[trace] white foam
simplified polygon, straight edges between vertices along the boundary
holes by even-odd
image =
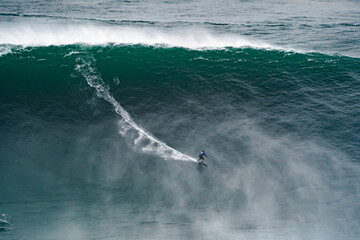
[[[9,46],[0,46],[0,57],[7,54],[12,52],[11,47]]]
[[[81,53],[82,52],[72,51],[71,52],[65,55],[64,58],[72,55]]]
[[[115,111],[122,117],[122,121],[119,122],[120,129],[119,133],[128,139],[131,146],[135,149],[145,153],[152,154],[159,156],[166,160],[176,160],[196,162],[198,161],[196,159],[180,152],[173,148],[169,146],[165,143],[156,138],[150,133],[134,122],[132,118],[128,112],[116,101],[109,91],[109,87],[105,85],[101,77],[96,71],[92,64],[93,59],[86,59],[79,57],[76,61],[80,64],[76,66],[76,70],[84,76],[90,86],[96,89],[98,96],[104,99],[113,105]],[[132,136],[130,130],[135,130],[135,136]]]
[[[171,47],[181,47],[193,49],[234,47],[238,48],[245,47],[284,50],[290,50],[261,41],[234,34],[220,34],[203,29],[195,28],[182,29],[162,30],[158,28],[142,27],[115,26],[73,25],[69,26],[63,25],[50,26],[28,25],[16,25],[6,26],[0,25],[0,44],[6,44],[28,46],[70,45],[69,44],[83,43],[93,45],[100,45],[112,43],[130,45],[134,44],[153,45],[163,45]]]

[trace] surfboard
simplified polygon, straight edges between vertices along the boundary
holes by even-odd
[[[201,166],[203,165],[207,167],[207,164],[203,162],[203,163],[200,162],[198,163],[200,167]]]

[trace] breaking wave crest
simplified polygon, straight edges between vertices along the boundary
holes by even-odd
[[[150,27],[146,28],[123,26],[101,26],[91,25],[51,26],[37,26],[23,25],[19,26],[14,25],[10,26],[0,26],[0,44],[5,45],[39,46],[60,45],[66,45],[82,43],[91,45],[116,44],[120,44],[131,45],[138,44],[155,46],[158,45],[172,47],[182,47],[192,49],[212,49],[229,47],[242,48],[246,47],[255,48],[294,51],[294,49],[287,48],[274,45],[261,41],[234,34],[221,34],[212,32],[208,30],[195,28],[166,30],[155,29]]]

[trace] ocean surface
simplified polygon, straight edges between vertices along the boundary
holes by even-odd
[[[44,1],[0,0],[0,240],[172,239],[313,240],[356,240],[360,236],[360,1],[334,0],[182,1],[79,1]],[[197,166],[197,156],[203,149],[207,153],[206,166]]]

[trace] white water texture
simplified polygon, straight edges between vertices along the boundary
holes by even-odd
[[[14,25],[6,26],[0,25],[0,45],[42,46],[78,44],[79,43],[94,45],[113,44],[120,44],[131,45],[135,44],[150,45],[159,45],[171,47],[182,47],[192,49],[211,49],[229,47],[235,47],[239,48],[246,47],[266,49],[286,50],[293,51],[293,49],[288,49],[261,41],[234,34],[223,34],[215,33],[205,29],[195,28],[164,30],[148,27],[110,26],[78,25],[61,25],[49,26],[27,25],[18,25]]]
[[[119,123],[120,130],[119,133],[127,139],[130,146],[132,146],[134,150],[140,151],[144,153],[156,155],[161,157],[166,160],[175,160],[197,162],[196,159],[180,152],[156,138],[150,133],[134,122],[130,115],[114,98],[109,91],[109,87],[104,82],[99,74],[93,65],[94,60],[90,57],[87,58],[79,57],[76,60],[78,64],[75,69],[83,76],[84,76],[88,84],[92,87],[96,89],[97,95],[112,104],[116,113],[120,115],[122,119]]]

